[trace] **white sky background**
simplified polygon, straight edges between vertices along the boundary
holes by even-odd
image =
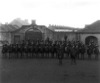
[[[6,22],[10,22],[14,19],[17,18],[21,18],[22,20],[27,19],[29,20],[29,23],[32,19],[36,19],[36,23],[39,24],[47,25],[48,26],[50,24],[59,25],[63,25],[67,26],[83,28],[86,25],[84,24],[88,24],[92,23],[97,20],[100,20],[100,0],[0,0],[0,22],[4,23]]]

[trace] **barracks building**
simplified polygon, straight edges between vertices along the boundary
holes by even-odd
[[[67,36],[67,40],[79,40],[83,42],[84,44],[88,44],[91,41],[93,41],[99,45],[100,45],[100,20],[97,21],[89,25],[86,25],[85,28],[81,29],[81,28],[68,27],[64,26],[50,25],[47,27],[44,25],[37,25],[35,21],[34,19],[30,25],[23,25],[22,27],[18,28],[18,26],[13,25],[13,26],[9,24],[7,25],[1,26],[0,29],[0,41],[8,41],[8,43],[19,43],[23,40],[42,40],[40,39],[45,40],[48,38],[49,38],[54,41],[57,40],[64,40],[64,37]]]

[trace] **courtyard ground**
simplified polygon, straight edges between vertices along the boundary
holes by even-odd
[[[57,59],[2,59],[0,56],[0,83],[100,83],[100,59],[99,61],[91,60],[77,60],[77,65],[71,65],[70,58],[69,60],[65,59],[63,61],[63,65],[61,66],[59,66],[58,61]]]

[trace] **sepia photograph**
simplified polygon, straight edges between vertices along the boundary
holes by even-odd
[[[0,0],[0,83],[100,83],[100,0]]]

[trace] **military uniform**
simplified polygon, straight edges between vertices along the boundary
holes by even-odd
[[[57,53],[59,61],[59,65],[62,65],[63,54],[63,50],[62,46],[60,46],[57,51]]]
[[[71,57],[71,63],[73,63],[73,61],[76,65],[76,56],[77,50],[76,52],[75,46],[72,46],[70,52],[71,50],[71,55],[70,53]]]

